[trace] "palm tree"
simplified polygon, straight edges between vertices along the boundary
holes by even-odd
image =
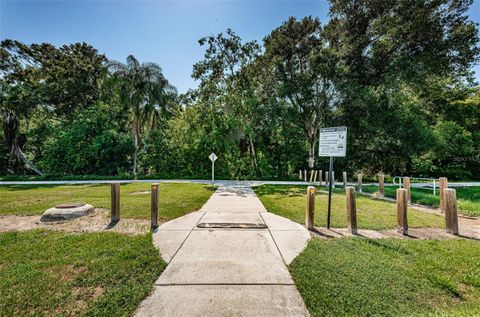
[[[165,78],[159,65],[154,63],[140,63],[133,55],[129,55],[126,60],[126,64],[116,61],[108,61],[107,68],[119,84],[120,90],[120,99],[131,111],[132,128],[134,133],[135,147],[133,174],[136,175],[138,154],[139,148],[141,143],[142,129],[145,124],[155,122],[157,114],[166,109],[168,98],[176,94],[176,90]]]

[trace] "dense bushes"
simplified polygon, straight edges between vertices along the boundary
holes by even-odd
[[[131,169],[131,163],[134,150],[133,143],[133,137],[129,134],[117,132],[118,128],[115,123],[112,117],[108,106],[100,103],[92,107],[78,113],[73,121],[66,124],[54,132],[53,141],[47,145],[46,153],[41,165],[47,172],[55,174],[80,175],[86,174],[113,175],[128,173]]]

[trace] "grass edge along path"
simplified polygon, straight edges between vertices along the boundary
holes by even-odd
[[[312,316],[480,316],[480,245],[478,241],[462,239],[436,240],[367,239],[361,238],[327,239],[313,238],[299,256],[289,265],[289,269],[309,311]]]
[[[80,201],[91,204],[97,208],[110,208],[110,184],[91,184],[89,185],[0,185],[0,215],[40,215],[47,209],[61,203]],[[199,209],[210,197],[213,192],[211,186],[197,183],[161,183],[159,187],[159,211],[160,221],[167,221]],[[150,183],[129,183],[120,185],[121,218],[133,218],[150,219]]]
[[[455,187],[457,195],[458,213],[468,216],[475,217],[480,216],[480,186],[472,186],[468,187]],[[411,187],[411,197],[412,203],[416,203],[422,205],[437,208],[439,207],[440,201],[438,189],[436,195],[433,195],[432,189],[418,188]],[[399,187],[393,186],[385,186],[385,196],[391,198],[396,198],[396,189]],[[364,193],[378,193],[378,186],[372,185],[364,185],[362,188]]]
[[[0,307],[0,316],[27,315],[73,315],[96,316],[130,316],[141,302],[153,289],[154,282],[165,268],[166,264],[161,258],[158,251],[153,245],[151,235],[128,236],[115,233],[94,233],[72,234],[43,230],[30,230],[32,231],[0,233]]]
[[[254,188],[257,195],[268,211],[301,224],[305,224],[306,192],[307,185],[263,185]],[[372,198],[365,195],[356,195],[358,228],[363,229],[377,230],[394,229],[396,226],[396,203],[385,201]],[[409,227],[413,228],[418,227],[444,228],[445,224],[443,216],[420,211],[413,208],[409,208],[408,217]],[[345,195],[343,189],[336,189],[332,197],[332,216],[331,221],[333,228],[343,228],[347,226],[346,204]],[[315,226],[322,227],[326,227],[327,202],[328,194],[318,190],[316,194],[315,205],[315,214],[314,218]]]

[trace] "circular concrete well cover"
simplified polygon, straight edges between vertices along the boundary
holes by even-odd
[[[40,221],[45,222],[62,221],[69,220],[81,217],[86,215],[95,209],[92,205],[81,202],[75,202],[73,203],[65,203],[57,205],[55,207],[47,209],[42,215]]]
[[[55,206],[55,208],[60,209],[65,209],[76,208],[81,207],[85,205],[85,203],[81,202],[75,202],[71,203],[66,203],[60,204]]]

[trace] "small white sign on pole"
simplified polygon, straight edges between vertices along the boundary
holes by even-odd
[[[214,166],[215,162],[217,159],[218,158],[215,153],[212,152],[209,157],[210,161],[211,159],[212,165],[212,187],[214,187]]]
[[[330,128],[320,128],[319,147],[319,157],[345,157],[346,155],[347,129],[347,127],[334,127]]]
[[[218,157],[214,154],[216,153],[211,153],[209,157],[209,158],[212,162],[216,161]]]

